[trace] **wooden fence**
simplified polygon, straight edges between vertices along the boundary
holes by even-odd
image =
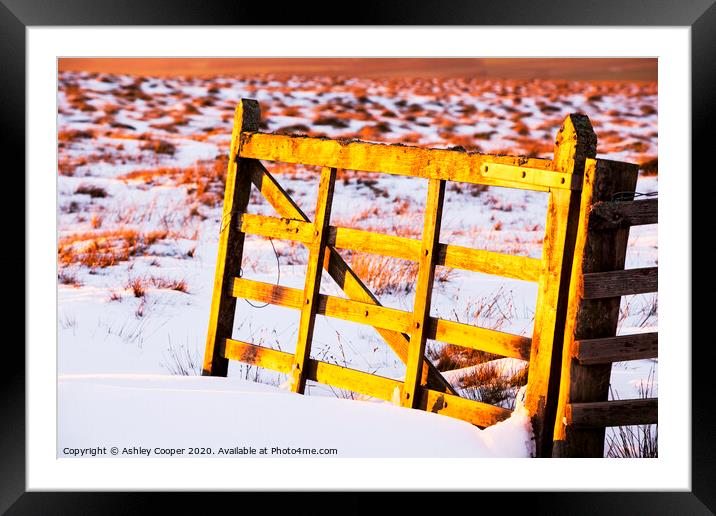
[[[658,223],[658,199],[632,200],[638,171],[622,163],[588,160],[586,171],[570,289],[553,449],[553,457],[602,457],[604,453],[605,427],[658,423],[658,399],[608,400],[612,363],[616,362],[654,358],[658,357],[658,333],[647,333],[616,336],[621,296],[657,292],[658,267],[641,268],[624,270],[629,227]]]
[[[556,139],[554,160],[468,153],[461,151],[259,133],[260,112],[258,102],[244,99],[237,105],[231,144],[214,288],[203,369],[204,375],[225,376],[230,359],[289,374],[293,392],[303,393],[307,379],[386,400],[400,399],[400,405],[459,418],[484,428],[509,417],[511,410],[460,397],[424,354],[428,339],[530,361],[525,403],[534,424],[538,456],[551,455],[567,311],[570,298],[570,278],[578,229],[582,223],[583,189],[589,190],[587,170],[636,170],[634,166],[596,160],[596,137],[586,115],[568,115]],[[510,255],[443,243],[439,239],[446,181],[453,181],[549,192],[542,259]],[[437,265],[536,282],[538,286],[534,331],[530,338],[429,316],[434,272]],[[425,178],[429,184],[421,240],[330,225],[331,207],[337,168]],[[316,360],[310,356],[314,325],[317,314],[373,326],[407,367],[404,382]],[[310,250],[303,290],[239,278],[245,233],[303,243]],[[415,261],[418,266],[413,312],[384,307],[336,251],[347,249]],[[301,311],[295,354],[288,353],[233,339],[232,331],[237,297],[289,307]],[[322,166],[314,220],[308,218],[260,161]],[[246,213],[252,183],[282,218]],[[324,269],[344,291],[348,299],[318,293]]]

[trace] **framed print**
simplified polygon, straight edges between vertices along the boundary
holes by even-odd
[[[586,6],[567,2],[548,10],[526,3],[520,9],[455,3],[450,9],[384,7],[373,21],[358,13],[350,26],[282,11],[267,27],[242,22],[268,19],[256,6],[144,3],[126,7],[65,2],[61,7],[7,1],[2,5],[5,141],[26,171],[26,350],[7,345],[16,374],[5,376],[2,506],[10,514],[36,513],[51,504],[59,511],[111,512],[142,507],[151,496],[133,491],[485,491],[529,491],[513,498],[537,512],[710,512],[713,508],[713,422],[708,409],[708,346],[693,345],[691,289],[692,171],[703,159],[712,95],[715,8],[708,2]],[[65,493],[61,491],[125,491],[121,493]]]

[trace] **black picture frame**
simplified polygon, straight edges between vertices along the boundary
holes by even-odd
[[[692,119],[692,168],[708,173],[707,156],[711,148],[709,125],[716,103],[716,9],[715,0],[603,0],[599,2],[568,0],[536,2],[532,0],[432,2],[362,2],[343,12],[335,3],[322,6],[302,3],[288,4],[277,9],[269,4],[243,1],[129,0],[121,2],[90,0],[0,0],[0,95],[3,123],[0,127],[5,163],[14,156],[17,169],[25,167],[24,153],[16,151],[25,147],[25,29],[30,26],[99,25],[240,25],[269,23],[273,25],[428,25],[673,26],[691,27]],[[700,341],[663,343],[692,349],[692,492],[593,493],[510,493],[508,503],[510,509],[527,508],[531,513],[574,514],[713,514],[716,509],[716,426],[712,412],[711,380],[714,351],[709,338]],[[174,504],[184,512],[196,507],[203,514],[231,495],[222,495],[207,505],[186,494],[175,493],[168,497],[152,493],[75,493],[25,492],[25,352],[13,339],[4,340],[0,422],[0,511],[9,514],[139,514],[158,501],[167,513]],[[19,242],[31,237],[17,221],[6,228],[6,238],[17,243],[15,252],[3,253],[2,262],[6,269],[28,272]],[[505,503],[505,493],[480,493],[479,506],[487,507],[485,497],[499,506]],[[693,304],[692,321],[708,320],[704,305]],[[9,192],[25,192],[24,177],[17,174],[6,180],[20,183]],[[306,506],[306,494],[295,494],[290,503],[295,507]],[[340,502],[345,506],[361,506],[350,493]],[[21,292],[19,273],[7,280],[19,282],[11,291]],[[17,312],[26,306],[17,299],[11,304]],[[692,251],[692,270],[698,270],[696,260],[700,257]],[[466,508],[478,500],[464,498]],[[19,317],[8,317],[6,321],[18,321]],[[419,495],[418,500],[431,494]]]

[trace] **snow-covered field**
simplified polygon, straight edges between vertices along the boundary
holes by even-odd
[[[211,79],[164,79],[62,72],[58,91],[58,204],[60,432],[73,446],[93,432],[117,436],[116,417],[102,408],[102,423],[85,428],[82,409],[102,397],[115,401],[118,412],[131,419],[150,412],[161,429],[174,428],[183,407],[213,403],[237,407],[223,421],[250,435],[284,431],[289,414],[300,409],[316,417],[306,423],[306,442],[330,442],[354,455],[410,455],[408,442],[401,447],[387,429],[416,422],[421,438],[468,436],[433,448],[429,455],[526,455],[527,424],[506,443],[490,445],[488,435],[459,421],[429,414],[413,415],[383,402],[355,404],[329,398],[359,398],[356,394],[309,382],[307,393],[320,400],[285,402],[292,396],[277,388],[285,379],[281,374],[231,362],[228,380],[170,378],[200,373],[213,279],[226,161],[234,108],[239,98],[256,98],[261,104],[265,130],[437,147],[461,146],[468,150],[551,157],[553,139],[565,114],[578,111],[589,115],[599,138],[599,156],[644,164],[637,191],[657,192],[657,93],[655,84],[522,81],[333,79],[326,77],[219,77]],[[447,190],[441,241],[488,250],[540,257],[547,194],[451,183]],[[437,274],[432,310],[434,316],[530,336],[536,295],[535,284],[462,271],[442,269]],[[421,179],[340,171],[330,223],[419,238],[427,186]],[[312,352],[314,358],[394,378],[404,375],[404,366],[372,328],[318,316]],[[307,252],[300,244],[248,236],[241,268],[245,277],[302,289]],[[295,347],[299,313],[285,308],[238,301],[234,337],[290,352]],[[411,311],[416,267],[410,263],[358,253],[343,255],[385,305]],[[461,355],[431,341],[429,355],[463,394],[483,400],[489,391],[469,382],[469,378],[517,378],[526,364],[517,360]],[[315,169],[266,162],[267,167],[308,215],[313,215],[318,179]],[[651,378],[656,395],[656,360],[613,364],[613,397],[639,397],[638,387]],[[657,330],[657,295],[624,298],[619,333]],[[657,265],[657,226],[644,226],[632,229],[626,267]],[[363,447],[326,435],[338,425],[371,427]],[[494,402],[511,407],[519,385],[512,382]],[[272,215],[271,207],[254,191],[249,211]],[[342,295],[329,276],[323,275],[321,292]],[[150,439],[158,430],[147,425],[126,431]],[[259,419],[258,407],[271,408],[271,417],[255,424],[241,417]],[[173,442],[190,445],[185,434],[177,433]],[[257,388],[244,379],[269,384]],[[150,405],[162,406],[159,417]],[[502,428],[520,426],[512,420]],[[312,439],[311,431],[327,439]]]
[[[524,408],[509,419],[482,431],[463,421],[421,411],[405,409],[382,403],[361,403],[337,398],[300,396],[272,386],[235,378],[176,377],[161,375],[61,375],[59,381],[61,395],[59,403],[59,455],[66,457],[111,456],[111,446],[117,446],[117,457],[282,457],[315,456],[350,457],[525,457],[532,449],[531,436],[528,431],[529,419]],[[108,449],[98,455],[96,443],[102,443]],[[92,409],[92,418],[86,418],[88,408]]]

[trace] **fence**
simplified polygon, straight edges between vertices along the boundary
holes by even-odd
[[[584,198],[582,191],[591,176],[584,171],[625,167],[636,173],[635,166],[595,160],[597,139],[586,116],[568,115],[557,137],[554,160],[468,153],[464,151],[412,147],[259,133],[260,110],[257,101],[242,99],[235,112],[214,287],[203,370],[204,375],[226,376],[229,360],[236,360],[289,374],[293,392],[303,393],[307,379],[386,400],[399,399],[402,406],[448,415],[485,428],[508,417],[511,410],[460,397],[425,356],[425,340],[429,339],[530,361],[525,404],[534,424],[538,455],[550,456],[559,385],[564,325],[570,299],[569,285],[577,231],[585,221],[580,215]],[[446,181],[454,181],[549,192],[542,259],[535,259],[440,243],[439,238]],[[533,337],[529,338],[429,316],[434,272],[437,265],[536,282],[538,288]],[[330,225],[330,214],[337,168],[425,178],[429,183],[421,240]],[[310,355],[315,319],[318,314],[373,326],[406,365],[404,382],[312,359]],[[307,246],[309,253],[304,290],[263,283],[239,277],[245,234],[297,241]],[[336,251],[348,249],[415,261],[418,265],[413,312],[384,307]],[[295,354],[288,353],[233,339],[232,332],[237,297],[289,307],[301,311]],[[310,221],[259,160],[322,166],[314,221]],[[283,218],[246,214],[252,183]],[[343,290],[348,299],[318,293],[323,268]]]
[[[658,267],[624,270],[628,234],[631,226],[654,224],[658,222],[658,199],[632,200],[638,172],[627,164],[588,160],[586,171],[570,289],[554,440],[553,455],[560,457],[602,457],[604,452],[605,427],[658,423],[658,399],[608,400],[612,362],[654,358],[658,357],[658,333],[650,333],[616,336],[621,296],[657,292]],[[615,196],[630,199],[614,201]]]

